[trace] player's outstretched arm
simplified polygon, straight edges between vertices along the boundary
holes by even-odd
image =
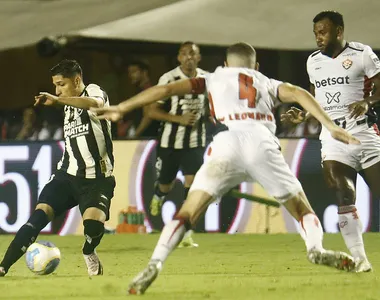
[[[86,109],[87,110],[91,108],[101,107],[103,104],[103,100],[101,99],[90,97],[70,97],[56,96],[46,92],[40,92],[40,94],[35,97],[35,102],[34,106],[40,105],[40,104],[48,106],[59,105],[67,105],[82,109]]]
[[[345,143],[356,144],[360,144],[359,141],[344,130],[336,125],[329,117],[324,111],[319,104],[311,94],[305,90],[297,86],[292,85],[288,83],[284,83],[279,86],[278,91],[278,96],[282,102],[288,103],[292,103],[297,102],[306,110],[318,120],[326,129],[330,131],[332,137]]]
[[[174,95],[181,95],[190,94],[192,91],[192,85],[191,80],[186,79],[184,80],[177,81],[164,85],[157,85],[145,90],[142,92],[122,102],[119,105],[115,106],[90,109],[97,114],[100,119],[108,118],[115,121],[121,118],[121,116],[129,112],[157,101],[168,98]]]
[[[164,85],[157,85],[145,90],[129,99],[126,100],[119,104],[121,112],[125,113],[160,100],[168,98],[174,95],[178,95],[179,96],[191,93],[192,89],[192,85],[190,80],[186,79],[184,80],[177,81]]]

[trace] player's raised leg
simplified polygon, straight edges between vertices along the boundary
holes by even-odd
[[[36,239],[41,230],[53,219],[54,214],[51,207],[46,204],[39,204],[36,209],[32,214],[29,219],[27,223],[22,226],[16,234],[14,238],[8,248],[3,259],[0,264],[0,276],[5,276],[11,266],[19,260],[23,256],[27,249]]]
[[[56,179],[53,174],[52,180],[47,183],[41,193],[39,198],[39,202],[29,219],[19,230],[10,244],[0,264],[0,276],[5,276],[11,266],[21,258],[28,248],[36,239],[42,229],[53,219],[55,215],[59,215],[63,212],[71,207],[75,206],[75,203],[71,203],[71,191],[66,182]]]

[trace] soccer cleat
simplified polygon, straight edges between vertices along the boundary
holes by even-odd
[[[87,266],[89,276],[92,276],[103,275],[103,267],[95,250],[92,254],[87,255],[83,254],[83,256]]]
[[[164,201],[164,199],[159,197],[156,195],[154,195],[151,201],[150,208],[150,212],[152,216],[158,216],[161,211],[162,206]]]
[[[162,268],[162,262],[158,260],[154,260],[150,262],[149,262],[148,266],[135,277],[132,282],[129,286],[128,290],[128,294],[133,295],[140,295],[145,293],[145,292],[157,277]]]
[[[4,277],[5,276],[7,272],[6,273],[5,268],[0,266],[0,277]]]
[[[373,271],[372,270],[372,266],[368,260],[364,259],[362,260],[358,259],[354,262],[356,263],[355,270],[356,273],[369,272]]]
[[[350,272],[355,272],[355,262],[354,258],[344,252],[328,250],[320,251],[315,250],[311,250],[307,252],[307,257],[309,261],[315,264],[323,265]]]
[[[199,246],[198,244],[194,242],[191,235],[187,236],[189,237],[186,237],[182,240],[178,246],[178,248],[195,248]]]

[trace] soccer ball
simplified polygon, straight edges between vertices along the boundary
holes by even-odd
[[[53,243],[46,241],[37,241],[29,246],[26,252],[26,263],[28,268],[34,273],[38,275],[46,275],[51,273],[56,270],[60,262],[61,255],[59,250]]]

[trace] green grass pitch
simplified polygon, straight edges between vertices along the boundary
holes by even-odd
[[[39,236],[41,240],[50,240],[60,248],[62,255],[61,263],[55,273],[45,276],[34,275],[27,268],[23,257],[10,271],[5,278],[0,278],[0,299],[34,300],[69,299],[81,300],[100,299],[108,300],[129,299],[136,297],[159,300],[180,299],[229,299],[234,300],[249,299],[334,300],[338,299],[373,300],[380,300],[380,234],[370,233],[364,235],[368,255],[374,267],[374,272],[363,274],[346,273],[325,267],[313,265],[307,261],[303,242],[297,234],[273,235],[237,235],[215,234],[195,234],[195,240],[201,245],[197,249],[177,249],[167,261],[161,274],[144,296],[127,296],[126,291],[129,281],[146,265],[159,235],[106,235],[97,250],[104,266],[104,276],[89,279],[81,253],[82,237]],[[324,241],[325,247],[345,251],[345,247],[340,234],[325,235]],[[2,256],[13,236],[0,236],[0,255]]]

